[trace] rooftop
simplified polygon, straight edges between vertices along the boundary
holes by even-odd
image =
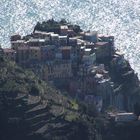
[[[11,41],[11,43],[25,43],[25,40],[18,40],[16,41]]]
[[[16,51],[10,48],[4,48],[3,51],[5,53],[16,53]]]
[[[116,51],[115,54],[121,56],[125,54],[119,51]]]
[[[35,30],[35,32],[33,33],[37,34],[50,35],[55,33],[53,32],[46,32]]]
[[[70,36],[69,40],[77,40],[77,38],[71,37]]]
[[[24,46],[22,47],[18,47],[18,50],[28,50],[30,48],[28,47]]]
[[[30,50],[40,50],[40,47],[30,47]]]
[[[85,46],[82,46],[79,48],[84,49],[85,49]]]
[[[57,34],[52,33],[51,36],[52,37],[59,37],[59,35]]]
[[[91,50],[91,48],[87,48],[86,47],[85,52],[90,52]]]
[[[114,36],[112,35],[107,35],[99,34],[98,37],[104,37],[108,38],[109,37],[114,38]]]
[[[67,36],[59,36],[59,39],[67,39]]]
[[[12,37],[16,36],[21,37],[18,33],[15,33],[10,36]]]
[[[96,45],[99,46],[103,46],[109,43],[107,42],[97,42]]]
[[[130,112],[127,112],[123,113],[118,113],[115,115],[134,115],[134,113]]]
[[[64,25],[60,26],[60,29],[68,29],[68,26],[67,25]]]
[[[40,39],[33,38],[29,39],[30,40],[26,42],[45,42],[45,39]]]
[[[101,74],[97,74],[96,73],[95,78],[99,79],[103,78],[103,75]]]
[[[59,49],[64,50],[71,50],[72,47],[70,46],[64,46],[66,47],[62,47]]]
[[[94,31],[90,32],[86,32],[85,35],[88,36],[93,35],[97,35],[98,32],[97,31]]]

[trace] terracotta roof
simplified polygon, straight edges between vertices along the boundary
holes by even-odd
[[[96,45],[101,46],[108,44],[108,42],[97,42]]]
[[[30,48],[28,47],[18,47],[18,50],[28,50]]]
[[[3,49],[4,53],[16,53],[16,51],[10,48],[5,48]]]
[[[71,46],[64,46],[66,47],[62,47],[59,49],[64,50],[70,50],[71,48]]]
[[[38,47],[30,47],[30,50],[40,50],[42,48]]]

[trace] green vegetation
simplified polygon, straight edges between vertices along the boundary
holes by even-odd
[[[34,29],[35,32],[35,30],[42,31],[51,32],[58,33],[59,35],[60,31],[60,26],[63,25],[68,25],[69,28],[74,30],[75,33],[78,33],[83,30],[80,29],[80,26],[76,25],[74,25],[67,23],[67,21],[63,19],[59,22],[58,22],[53,19],[52,19],[45,22],[41,22],[43,23],[38,22]]]
[[[46,22],[39,23],[39,21],[35,27],[35,30],[37,30],[51,32],[59,33],[60,31],[60,24],[52,19],[53,20],[49,20]]]
[[[0,139],[3,140],[3,136],[7,140],[14,139],[14,140],[18,139],[43,140],[72,140],[70,139],[77,140],[95,140],[95,130],[94,126],[95,126],[94,118],[85,114],[81,107],[79,107],[78,103],[65,95],[64,95],[54,88],[50,87],[47,83],[39,79],[31,70],[23,69],[15,64],[15,63],[8,60],[0,56],[0,121],[1,127],[0,125],[0,130],[4,130],[0,134]],[[40,110],[29,115],[26,113],[33,109],[39,105],[43,108],[43,104],[47,104],[46,110]],[[34,98],[37,99],[37,98],[42,100],[35,106],[29,105],[29,102],[34,104]],[[36,125],[39,124],[38,129],[40,133],[35,132]],[[35,125],[34,129],[29,129]],[[43,115],[47,116],[43,118]],[[35,131],[33,134],[32,131]]]
[[[78,110],[79,107],[76,101],[75,100],[71,100],[70,104],[71,102],[71,108],[75,110]]]

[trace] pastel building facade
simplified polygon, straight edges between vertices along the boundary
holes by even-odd
[[[72,67],[71,62],[64,61],[62,62],[56,61],[58,62],[51,62],[45,65],[44,73],[46,81],[47,80],[60,79],[71,78],[73,76],[72,71]]]

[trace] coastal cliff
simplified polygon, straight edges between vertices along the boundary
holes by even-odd
[[[130,112],[135,110],[134,107],[136,104],[140,104],[140,91],[139,80],[137,75],[133,69],[131,67],[129,63],[124,57],[124,55],[117,50],[115,50],[115,46],[114,37],[110,36],[105,36],[97,35],[98,37],[96,38],[96,33],[92,36],[92,40],[84,35],[83,40],[90,41],[88,42],[93,42],[94,44],[95,45],[91,44],[86,48],[91,48],[90,45],[92,46],[93,45],[96,56],[96,65],[104,64],[103,72],[102,69],[103,68],[99,68],[99,72],[100,70],[102,74],[105,69],[106,72],[108,72],[108,76],[109,82],[107,82],[103,85],[104,84],[100,84],[100,86],[94,87],[98,89],[95,92],[95,94],[102,96],[103,100],[103,108],[108,108],[109,106],[113,106],[119,109],[120,110],[124,110]],[[47,31],[49,32],[51,26],[51,31],[55,32],[61,35],[61,33],[63,30],[61,30],[61,26],[67,26],[67,24],[70,30],[74,31],[74,34],[70,34],[67,36],[72,37],[81,36],[82,39],[82,37],[84,33],[80,27],[81,26],[68,24],[65,20],[58,22],[57,22],[53,20],[49,20],[49,21],[41,23],[38,23],[35,27],[34,32],[37,31]],[[98,45],[100,45],[100,43],[105,43],[103,42],[108,42],[108,50],[106,49],[102,50],[103,52],[98,53]],[[90,87],[86,86],[88,84],[85,79],[85,90],[88,90],[90,89],[95,90]],[[66,29],[64,29],[65,32],[62,35],[66,35]],[[82,44],[86,46],[86,42]],[[86,91],[88,93],[85,93],[91,95],[89,90],[89,93]],[[88,78],[88,75],[84,76]],[[81,34],[81,32],[83,32],[82,35]],[[54,26],[55,28],[52,27]],[[90,37],[90,32],[89,35]],[[105,79],[107,78],[102,78]],[[102,91],[100,90],[103,89]]]
[[[138,119],[135,119],[135,115],[140,116],[140,93],[139,80],[136,74],[128,62],[121,53],[115,50],[114,37],[110,36],[99,35],[96,31],[91,32],[89,31],[86,32],[81,30],[79,26],[68,23],[64,20],[57,22],[53,20],[41,23],[37,23],[33,32],[29,35],[22,37],[19,35],[15,35],[11,36],[11,48],[5,49],[0,48],[0,114],[0,118],[1,128],[0,139],[5,140],[15,139],[46,140],[46,139],[53,140],[108,140],[128,140],[133,137],[137,140],[139,135],[137,132],[140,127]],[[116,113],[121,111],[125,112],[128,116],[127,112],[135,112],[131,114],[134,119],[130,117],[130,123],[128,118],[125,115],[121,122],[113,119],[117,116],[107,116],[111,111]],[[124,137],[120,130],[126,130]],[[134,133],[129,131],[133,129],[137,130]]]
[[[66,140],[77,139],[81,140],[90,139],[95,139],[96,131],[94,118],[87,115],[84,111],[86,111],[86,108],[78,105],[75,101],[67,97],[41,80],[32,72],[28,70],[24,70],[13,62],[6,59],[0,56],[0,125],[0,140],[19,140],[17,139],[26,140],[57,140]]]
[[[128,61],[123,58],[117,58],[119,59],[114,58],[111,62],[111,72],[112,78],[117,87],[115,89],[114,95],[111,95],[115,98],[112,98],[112,104],[119,108],[119,109],[123,109],[129,111],[134,111],[134,108],[135,104],[139,103],[140,95],[140,91],[139,80],[137,75],[131,67]]]

